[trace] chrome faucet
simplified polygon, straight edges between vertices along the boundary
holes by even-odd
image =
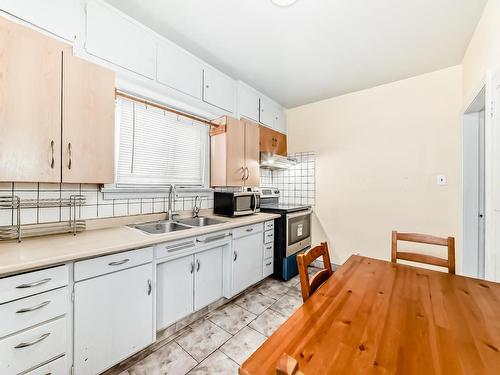
[[[176,189],[174,184],[173,183],[170,187],[168,205],[168,220],[173,220],[173,216],[178,214],[177,212],[173,211],[173,198],[174,198],[176,193]]]
[[[201,200],[199,196],[197,195],[195,198],[193,209],[193,217],[198,217],[201,207]],[[199,200],[199,204],[198,206],[198,202]]]

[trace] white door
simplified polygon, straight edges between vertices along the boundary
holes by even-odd
[[[97,374],[119,362],[152,343],[154,335],[153,320],[153,299],[151,286],[153,270],[152,263],[75,283],[74,320],[74,362],[76,375],[88,374],[92,375]]]
[[[196,268],[194,286],[194,309],[198,310],[217,300],[222,297],[223,293],[223,247],[219,245],[219,247],[202,252],[195,255],[195,270]]]
[[[193,312],[193,289],[194,257],[191,255],[162,263],[157,266],[157,330],[164,328]]]
[[[195,57],[173,44],[162,43],[158,45],[157,68],[157,78],[159,82],[198,99],[201,99],[203,70],[200,62]]]
[[[287,128],[286,127],[286,115],[285,111],[281,108],[277,108],[276,110],[275,125],[275,130],[280,131],[278,132],[286,133]]]
[[[491,251],[486,251],[486,274],[487,278],[497,282],[500,281],[500,190],[500,70],[492,75],[490,95],[491,99],[491,108],[489,109],[491,118],[491,124],[493,136],[493,143],[491,149],[492,160],[490,171],[492,171],[493,179],[491,188],[491,192],[493,204],[493,217],[490,224],[487,223],[487,236],[489,227],[490,231]],[[489,112],[487,107],[486,112]]]
[[[203,92],[203,100],[208,103],[232,113],[234,112],[235,96],[235,82],[229,77],[211,68],[205,67],[203,74],[204,79]]]
[[[232,273],[233,277],[233,294],[238,293],[257,282],[262,278],[263,250],[263,233],[257,233],[255,234],[233,240],[233,269]]]

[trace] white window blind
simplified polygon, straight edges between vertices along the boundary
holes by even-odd
[[[120,98],[117,101],[117,113],[116,117],[119,122],[119,150],[117,170],[117,186],[133,185],[144,186],[163,186],[173,184],[177,185],[206,187],[208,183],[208,150],[209,133],[208,126],[184,117],[152,107],[147,107],[143,104]]]

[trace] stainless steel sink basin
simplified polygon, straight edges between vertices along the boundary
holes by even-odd
[[[189,229],[192,227],[185,225],[181,224],[177,222],[171,221],[164,221],[166,222],[161,222],[149,223],[133,225],[132,227],[134,228],[150,234],[161,234],[178,231]]]
[[[182,224],[191,226],[196,227],[200,227],[224,223],[225,221],[207,217],[194,217],[192,218],[188,218],[178,219],[177,222]]]

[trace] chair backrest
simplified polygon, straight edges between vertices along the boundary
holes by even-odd
[[[296,359],[284,353],[280,358],[277,364],[276,371],[276,375],[305,375],[304,373],[299,370],[298,363]]]
[[[332,268],[331,266],[327,243],[324,242],[319,245],[297,256],[298,267],[299,271],[302,295],[304,303],[332,274]],[[324,265],[325,268],[313,275],[309,281],[308,266],[319,257],[322,256]]]
[[[455,241],[454,237],[443,238],[425,234],[407,233],[399,233],[396,231],[392,231],[392,247],[391,260],[394,264],[399,259],[433,265],[447,268],[450,274],[455,274]],[[444,246],[448,248],[448,258],[446,259],[418,253],[405,251],[398,251],[397,241],[403,241],[433,245]]]

